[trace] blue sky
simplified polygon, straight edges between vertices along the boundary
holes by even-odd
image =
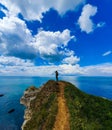
[[[12,1],[14,0],[0,0],[0,75],[7,76],[43,76],[52,75],[56,69],[62,75],[74,75],[97,76],[112,76],[112,13],[111,9],[112,1],[110,0],[104,0],[100,1],[96,0],[59,0],[56,1],[52,0],[42,0],[38,2],[37,0],[25,0],[21,2],[20,0]]]

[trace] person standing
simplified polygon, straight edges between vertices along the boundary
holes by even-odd
[[[58,71],[55,71],[56,80],[58,83],[58,75],[59,75]]]

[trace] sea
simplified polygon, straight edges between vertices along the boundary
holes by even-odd
[[[39,87],[51,79],[55,80],[55,77],[0,77],[0,94],[4,94],[4,96],[0,97],[0,130],[21,130],[21,126],[24,120],[23,115],[24,117],[24,112],[25,108],[24,106],[20,104],[20,99],[22,96],[24,92],[28,87],[33,85],[34,86]],[[67,76],[62,76],[58,79],[68,81],[75,85],[76,87],[85,92],[93,95],[98,96],[112,100],[112,77],[85,77]],[[16,110],[11,113],[7,113],[12,109]]]

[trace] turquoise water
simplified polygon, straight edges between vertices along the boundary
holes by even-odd
[[[0,130],[21,130],[21,126],[23,121],[24,110],[24,106],[22,105],[20,105],[20,99],[23,94],[24,90],[28,87],[32,85],[34,85],[38,87],[40,86],[50,79],[54,79],[54,76],[53,78],[47,77],[0,77],[0,94],[4,94],[4,96],[2,97],[0,97]],[[79,89],[86,92],[87,93],[92,94],[98,96],[104,97],[110,99],[112,99],[112,77],[78,77],[70,76],[66,76],[64,77],[60,77],[61,80],[65,80],[71,82],[76,85]],[[16,110],[12,113],[8,114],[8,112],[10,109],[14,109]]]

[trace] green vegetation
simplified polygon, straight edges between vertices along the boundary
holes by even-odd
[[[65,96],[67,104],[70,114],[70,129],[73,130],[112,130],[112,101],[98,97],[90,95],[87,94],[83,92],[78,89],[73,85],[69,83],[65,82]]]
[[[54,126],[55,118],[57,114],[58,109],[57,98],[58,86],[55,81],[53,81],[51,80],[46,83],[42,89],[38,94],[36,98],[36,99],[31,102],[31,108],[30,108],[32,113],[32,117],[30,121],[27,122],[24,128],[24,130],[52,130],[53,126]]]
[[[62,81],[59,82],[62,82],[65,86],[64,91],[67,107],[68,105],[69,114],[70,130],[112,130],[112,101],[110,101],[106,99],[87,94],[81,91],[73,85],[70,83]],[[36,98],[35,99],[31,101],[29,110],[32,114],[31,118],[29,121],[28,120],[24,126],[24,130],[52,130],[55,122],[56,117],[58,110],[58,103],[57,101],[59,89],[60,85],[55,82],[56,81],[50,80],[43,86],[37,94]],[[32,87],[30,89],[35,91],[35,89],[36,88]]]

